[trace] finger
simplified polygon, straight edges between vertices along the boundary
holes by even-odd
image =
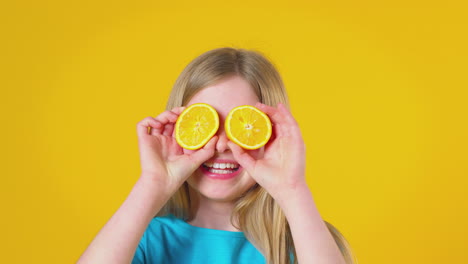
[[[259,103],[259,109],[264,111],[270,116],[273,123],[273,128],[276,133],[276,136],[280,137],[285,136],[291,136],[292,134],[296,134],[299,129],[297,121],[294,118],[289,110],[282,103],[278,103],[277,108],[262,104]]]
[[[271,118],[273,122],[277,123],[282,124],[294,125],[296,122],[290,111],[285,107],[283,103],[278,103],[277,107],[272,107],[261,103],[257,103],[259,109],[265,112]]]
[[[171,112],[175,113],[176,115],[180,115],[181,112],[182,114],[183,110],[185,110],[186,107],[182,106],[180,107],[176,107],[171,110]]]
[[[171,111],[165,111],[156,117],[155,119],[163,124],[171,123],[175,123],[177,120],[178,116],[179,115]]]
[[[285,121],[291,125],[296,125],[297,123],[291,112],[283,105],[285,104],[279,103],[277,107],[278,107],[278,109],[282,114],[284,117]]]
[[[279,110],[273,107],[258,102],[256,105],[257,108],[262,111],[268,115],[272,123],[272,129],[276,137],[282,136],[282,132],[281,127],[284,122],[284,118],[279,111]]]
[[[162,134],[162,133],[164,129],[164,125],[157,121],[155,121],[155,126],[153,127],[148,127],[148,133],[152,135],[158,135]]]
[[[161,129],[162,125],[162,124],[151,117],[148,117],[144,119],[137,124],[137,133],[139,136],[143,136],[148,135],[153,132],[152,131],[153,129],[157,131],[159,129]]]
[[[252,156],[239,146],[231,141],[228,141],[228,145],[231,150],[236,161],[249,172],[251,176],[256,163],[255,159]]]
[[[266,152],[275,141],[278,138],[277,133],[279,132],[275,131],[279,129],[278,126],[274,126],[272,132],[270,139],[268,141],[265,146],[265,150]]]
[[[279,103],[278,106],[278,110],[285,116],[285,120],[286,120],[284,125],[280,126],[281,134],[289,137],[290,136],[294,138],[297,139],[302,137],[301,134],[298,122],[296,120],[288,109],[281,103]]]
[[[210,158],[214,155],[216,143],[218,139],[218,136],[214,135],[208,142],[204,147],[195,151],[194,153],[190,154],[191,158],[197,165],[198,166]]]
[[[164,128],[164,130],[162,134],[166,136],[172,136],[174,128],[174,124],[172,123],[168,123],[170,124],[166,124]]]
[[[282,113],[277,108],[267,105],[261,103],[257,103],[256,106],[259,109],[268,115],[273,122],[276,123],[280,124],[285,122],[285,119]]]

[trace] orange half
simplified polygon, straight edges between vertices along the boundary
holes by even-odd
[[[179,116],[175,125],[175,137],[178,144],[185,149],[194,150],[202,147],[215,135],[219,127],[219,117],[217,111],[210,105],[202,103],[196,103],[198,104],[193,104],[186,108]]]
[[[232,109],[226,118],[225,123],[225,130],[228,138],[235,143],[245,149],[258,149],[265,145],[270,139],[272,132],[272,127],[270,119],[267,115],[257,108],[249,105],[243,105]]]

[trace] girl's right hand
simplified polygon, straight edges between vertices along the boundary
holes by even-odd
[[[202,163],[214,155],[215,147],[217,136],[215,136],[202,148],[188,154],[184,154],[182,147],[179,146],[174,137],[174,127],[178,117],[185,107],[178,107],[164,112],[155,118],[151,117],[147,117],[137,124],[137,129],[142,173],[142,177],[148,177],[153,180],[168,187],[171,191],[175,191]]]

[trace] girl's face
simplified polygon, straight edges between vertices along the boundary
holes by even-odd
[[[215,152],[214,156],[201,165],[187,181],[190,187],[202,196],[211,200],[230,202],[241,196],[245,192],[256,183],[252,177],[243,169],[235,159],[227,144],[228,140],[224,128],[224,121],[229,112],[234,108],[241,105],[255,105],[259,100],[247,81],[238,76],[231,76],[214,85],[205,88],[194,95],[187,105],[198,103],[205,103],[211,105],[217,110],[220,120],[220,125],[217,134],[219,138],[216,144]],[[255,150],[245,150],[255,158],[261,158],[263,155],[263,148]],[[193,151],[184,149],[184,153],[192,153]]]

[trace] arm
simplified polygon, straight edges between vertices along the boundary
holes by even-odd
[[[256,107],[268,114],[273,124],[273,131],[275,136],[265,147],[264,156],[257,159],[232,142],[228,143],[236,159],[249,173],[275,200],[282,209],[289,223],[299,263],[338,264],[344,264],[345,260],[327,226],[320,216],[310,191],[307,186],[305,179],[305,145],[300,132],[299,126],[289,111],[280,103],[277,108],[258,103]]]
[[[285,214],[291,230],[298,260],[299,263],[345,264],[344,258],[328,228],[319,213],[312,195],[306,183],[298,185],[296,188],[284,192],[276,200]]]
[[[217,137],[213,137],[204,147],[189,154],[184,154],[182,149],[177,143],[173,136],[173,127],[183,107],[164,112],[156,118],[148,117],[139,122],[137,126],[142,174],[125,201],[98,234],[80,258],[77,263],[97,263],[101,264],[112,263],[130,263],[134,255],[139,242],[151,220],[189,176],[206,160],[213,155]]]
[[[82,255],[77,263],[130,263],[133,257],[139,242],[144,232],[151,220],[167,201],[171,194],[166,192],[165,186],[153,181],[146,175],[142,175],[135,185],[127,198],[121,206],[101,230]]]

